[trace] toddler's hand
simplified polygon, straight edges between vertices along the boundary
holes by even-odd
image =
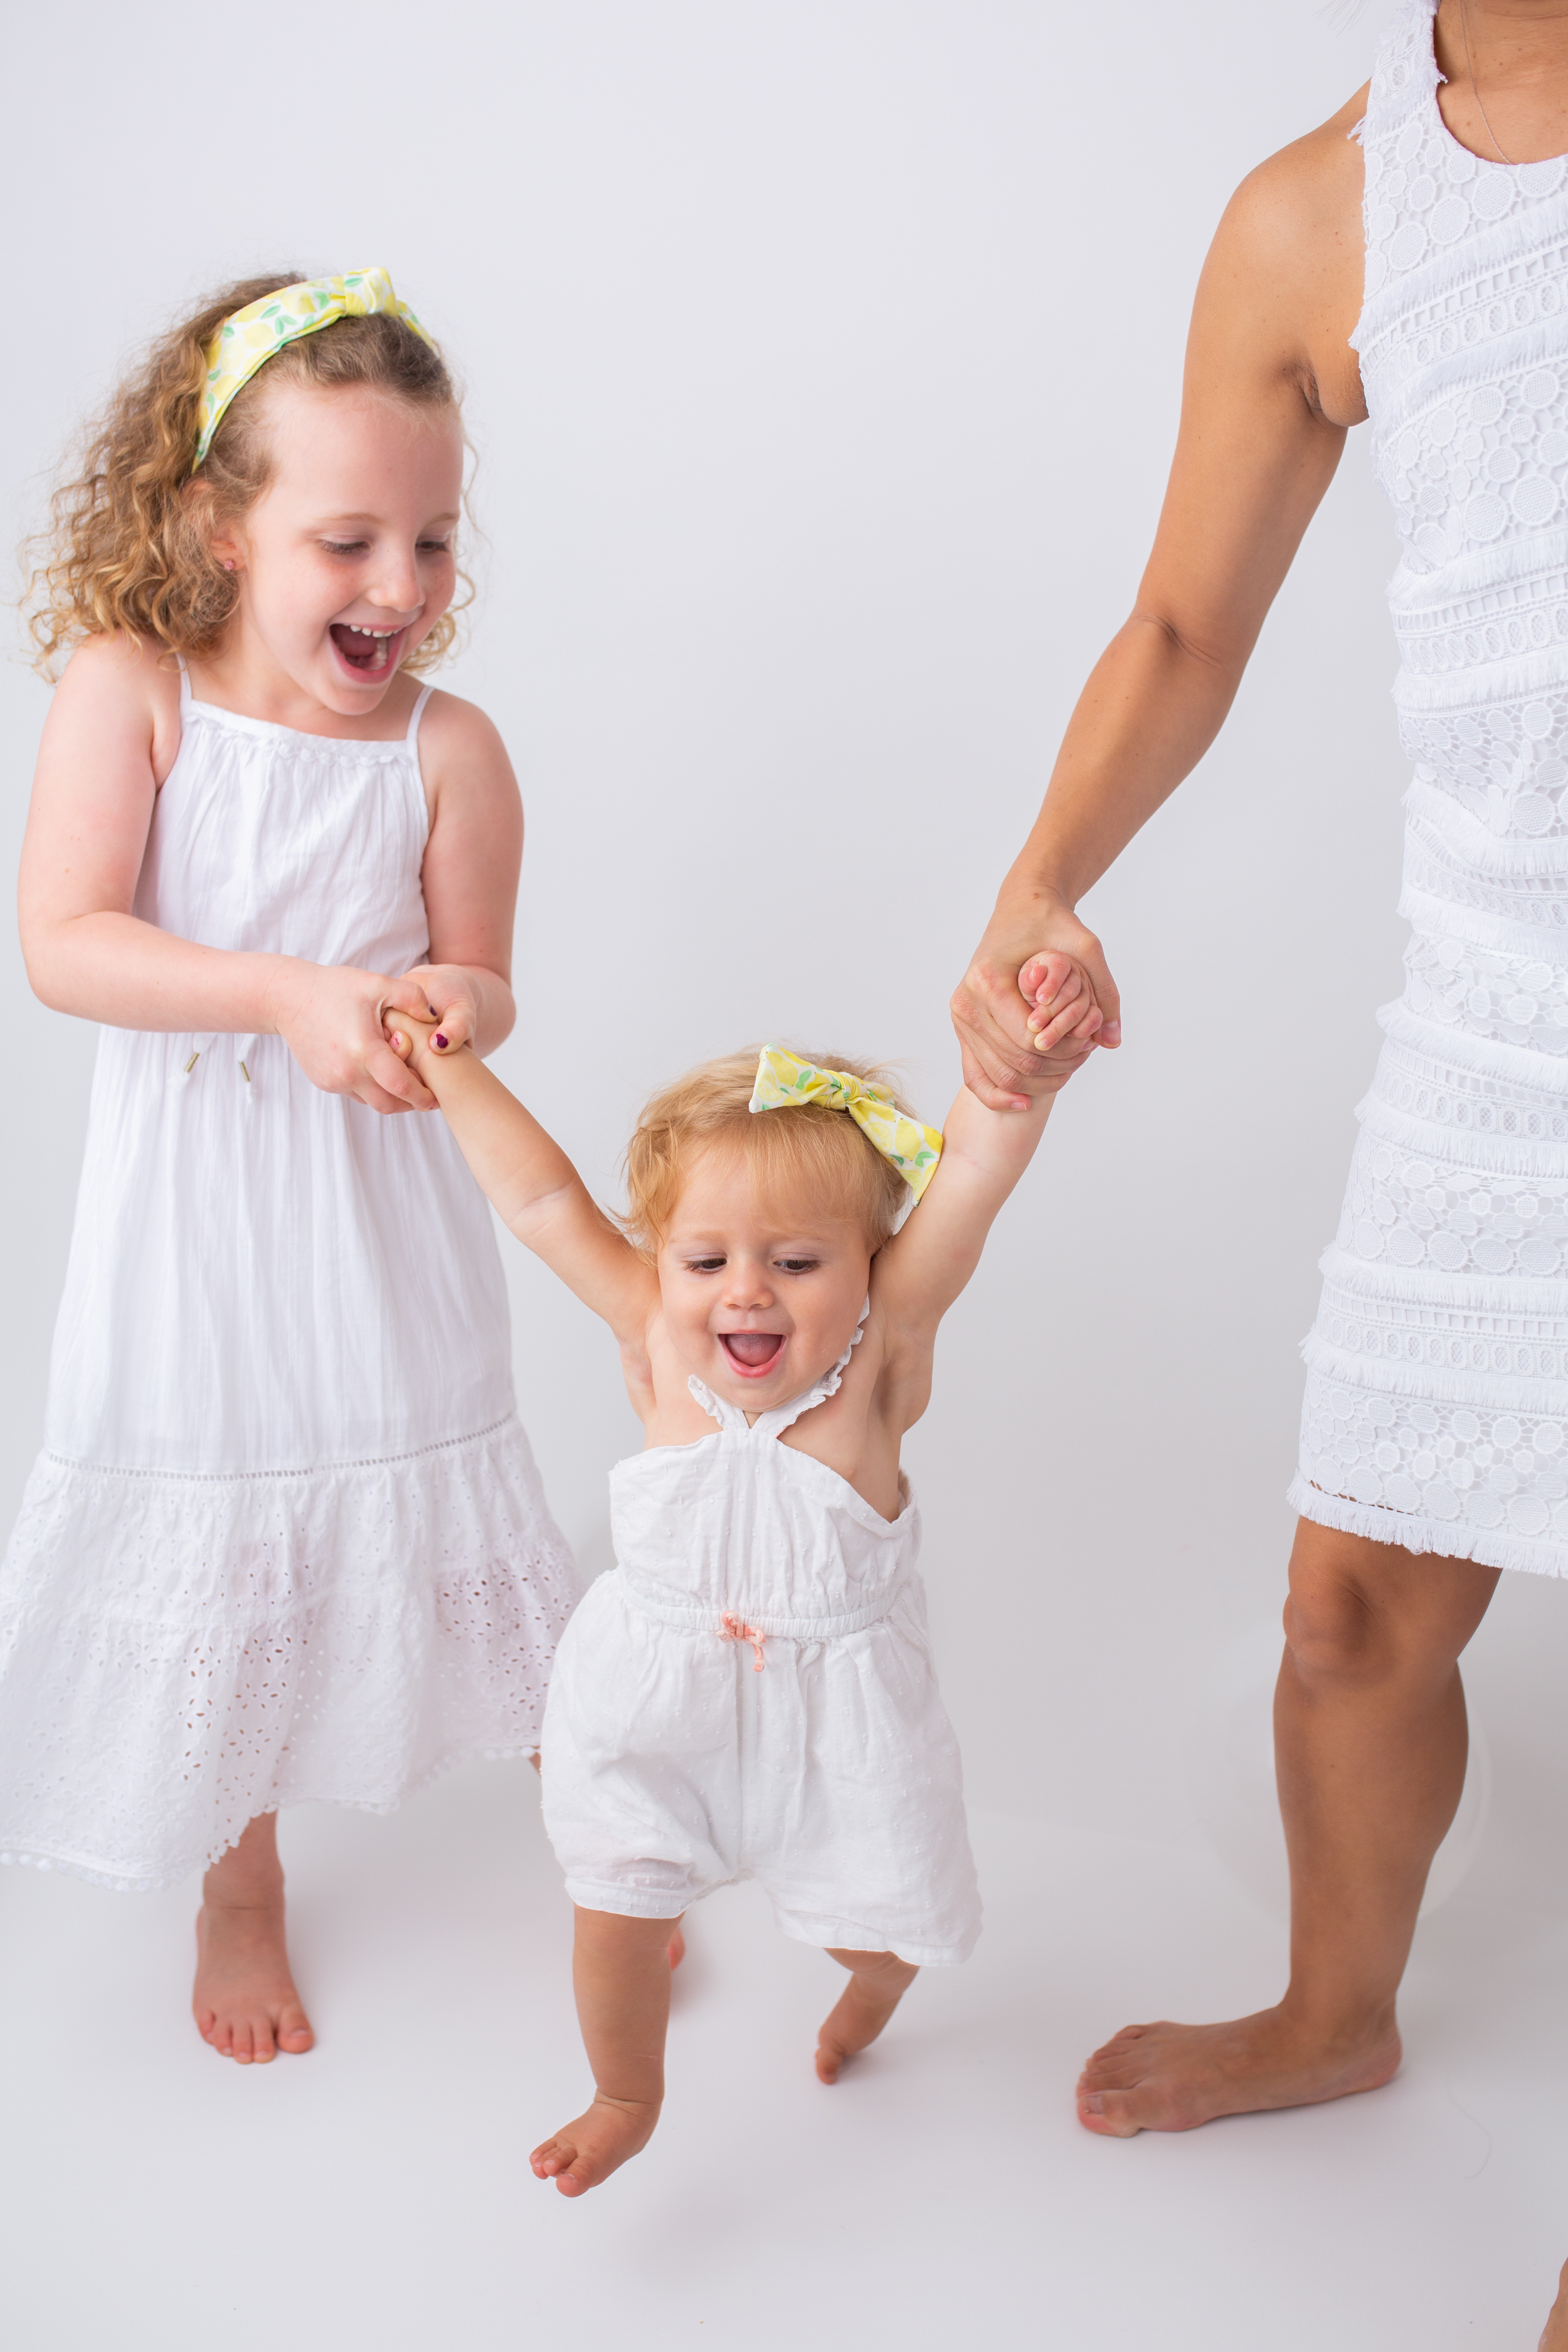
[[[1075,959],[1058,950],[1034,957],[1018,973],[1019,989],[1035,1005],[1025,1023],[1037,1052],[1077,1064],[1092,1049],[1104,1022],[1087,969]]]
[[[391,1048],[422,1079],[433,1074],[443,1061],[449,1061],[459,1048],[446,1030],[434,1020],[399,1010],[387,1012],[385,1018],[386,1038]]]
[[[447,965],[427,965],[415,969],[405,975],[405,984],[423,992],[434,1026],[439,1030],[452,1049],[473,1041],[478,1021],[478,1010],[472,980],[461,967]]]

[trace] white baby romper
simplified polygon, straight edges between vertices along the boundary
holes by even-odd
[[[1381,1014],[1385,1032],[1311,1338],[1295,1507],[1311,1520],[1365,1537],[1500,1567],[1563,1574],[1568,1558],[1568,159],[1514,166],[1478,159],[1449,134],[1437,107],[1431,0],[1414,0],[1392,24],[1377,62],[1363,127],[1367,291],[1356,336],[1378,474],[1394,504],[1403,548],[1389,592],[1402,659],[1394,698],[1414,777],[1408,794],[1403,912],[1412,924],[1403,998]]]
[[[573,1562],[549,1514],[512,1397],[506,1294],[488,1210],[438,1113],[386,1116],[313,1087],[279,1037],[150,1034],[106,1027],[100,1036],[76,1225],[51,1365],[45,1439],[0,1575],[0,1850],[123,1888],[165,1885],[213,1860],[258,1811],[314,1798],[384,1811],[458,1757],[533,1749],[553,1643],[577,1593]],[[429,954],[421,873],[428,821],[416,742],[424,694],[400,742],[322,740],[193,701],[183,683],[180,751],[157,801],[134,906],[137,915],[185,940],[401,975]]]
[[[562,1640],[547,1705],[542,1748],[544,1820],[574,1903],[630,1916],[669,1917],[721,1884],[748,1876],[763,1883],[784,1932],[815,1946],[890,1951],[919,1965],[965,1959],[980,1930],[980,1904],[964,1819],[959,1750],[935,1682],[918,1571],[919,1513],[903,1479],[900,1517],[889,1524],[834,1470],[781,1440],[785,1429],[837,1391],[850,1351],[810,1391],[748,1425],[744,1414],[692,1377],[689,1391],[720,1429],[694,1444],[654,1448],[619,1462],[610,1475],[616,1568],[592,1584]]]

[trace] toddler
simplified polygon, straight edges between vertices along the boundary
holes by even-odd
[[[542,1749],[545,1821],[576,1908],[574,1988],[596,2090],[588,2109],[532,2153],[533,2171],[572,2196],[596,2185],[647,2141],[661,2106],[672,1922],[716,1886],[746,1875],[762,1881],[785,1933],[826,1949],[850,1979],[820,2032],[816,2069],[825,2084],[880,2032],[920,1967],[963,1960],[981,1924],[955,1741],[935,1684],[918,1572],[919,1513],[900,1464],[900,1438],[926,1410],[937,1325],[973,1272],[991,1223],[1031,1160],[1051,1105],[996,1112],[961,1091],[942,1137],[919,1124],[874,1070],[767,1047],[702,1066],[647,1105],[628,1150],[629,1213],[619,1225],[596,1208],[566,1156],[476,1055],[442,1029],[395,1015],[391,1040],[436,1097],[473,1171],[511,1230],[611,1326],[647,1444],[611,1473],[616,1569],[593,1584],[562,1638],[547,1702]]]

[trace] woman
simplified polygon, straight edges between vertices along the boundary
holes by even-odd
[[[1466,1771],[1467,1726],[1458,1661],[1505,1568],[1568,1574],[1568,0],[1408,0],[1386,35],[1373,82],[1331,121],[1258,170],[1233,199],[1205,267],[1194,310],[1180,439],[1156,542],[1133,614],[1100,662],[1072,719],[1043,809],[953,1006],[971,1087],[995,1108],[1064,1075],[1036,1056],[1016,975],[1038,952],[1066,950],[1089,971],[1108,1046],[1120,1042],[1118,997],[1099,943],[1076,918],[1076,903],[1201,757],[1222,724],[1267,611],[1336,467],[1348,428],[1371,415],[1376,468],[1394,505],[1405,552],[1390,591],[1403,659],[1397,698],[1414,781],[1402,910],[1414,926],[1404,998],[1383,1016],[1387,1031],[1311,1340],[1276,1738],[1294,1900],[1290,1984],[1277,2008],[1217,2027],[1130,2027],[1092,2057],[1079,2086],[1081,2120],[1117,2137],[1378,2087],[1400,2063],[1394,2004],[1430,1861],[1455,1812]],[[1568,2293],[1542,2343],[1568,2348]],[[1089,1015],[1066,1057],[1089,1052]]]

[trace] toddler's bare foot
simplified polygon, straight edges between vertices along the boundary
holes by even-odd
[[[207,1896],[196,1921],[198,1959],[192,2009],[203,2038],[219,2053],[244,2063],[270,2062],[279,2049],[292,2055],[310,2050],[314,2037],[291,1977],[285,1942],[283,1902],[280,1891],[276,1900],[242,1906],[226,1904]]]
[[[830,1955],[850,1970],[850,1982],[820,2030],[815,2066],[820,2082],[835,2084],[845,2061],[868,2046],[881,2032],[919,1969],[889,1953],[871,1953],[833,1949]]]
[[[1389,2081],[1400,2064],[1401,2045],[1392,2015],[1352,2040],[1312,2035],[1278,2007],[1236,2021],[1200,2027],[1163,2022],[1125,2028],[1092,2055],[1079,2081],[1077,2099],[1079,2121],[1091,2132],[1128,2137],[1142,2130],[1184,2131],[1221,2116],[1321,2102],[1379,2087]]]
[[[657,2123],[659,2111],[658,2104],[618,2100],[597,2092],[588,2111],[533,2151],[529,2161],[536,2177],[553,2180],[560,2192],[573,2198],[599,2184],[646,2145]]]
[[[1561,2273],[1558,2297],[1548,2318],[1545,2329],[1540,2340],[1539,2352],[1568,2352],[1568,2263],[1564,2263]]]

